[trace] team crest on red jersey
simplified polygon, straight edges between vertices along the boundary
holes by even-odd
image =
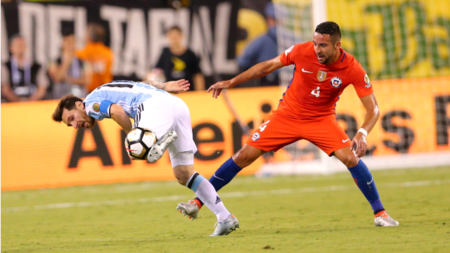
[[[256,134],[255,132],[252,136],[252,140],[254,141],[256,141],[260,138],[260,134],[256,132]]]
[[[327,72],[323,71],[319,70],[321,71],[318,71],[317,76],[317,80],[318,78],[319,82],[321,82],[325,80],[327,76]]]
[[[342,83],[342,80],[338,77],[333,77],[330,82],[331,82],[331,85],[336,88],[340,87]]]

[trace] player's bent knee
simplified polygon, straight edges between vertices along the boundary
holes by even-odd
[[[263,151],[260,150],[255,148],[248,145],[245,145],[243,148],[233,155],[233,160],[239,167],[244,168],[246,167],[255,161],[258,157],[262,155]]]
[[[190,177],[194,172],[194,156],[192,151],[187,151],[189,152],[182,152],[178,153],[175,155],[170,157],[173,169],[174,176],[175,176],[178,182],[182,185],[186,185],[186,184]]]
[[[179,184],[184,185],[186,185],[187,182],[192,173],[190,173],[190,170],[186,168],[184,167],[186,166],[178,166],[174,168],[174,175],[176,178]]]
[[[346,155],[341,161],[345,164],[347,168],[350,168],[356,166],[358,164],[359,160],[355,155],[351,154],[352,155]]]

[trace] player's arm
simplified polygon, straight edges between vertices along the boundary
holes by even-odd
[[[216,98],[221,94],[222,89],[226,89],[235,87],[237,85],[250,80],[256,79],[271,73],[276,70],[280,68],[285,66],[281,61],[279,56],[278,56],[270,60],[265,61],[255,65],[246,71],[242,73],[230,80],[222,81],[214,84],[208,88],[207,92],[213,91],[212,97]]]
[[[128,115],[126,113],[121,106],[116,104],[112,104],[110,108],[110,114],[112,119],[120,125],[127,135],[132,129],[132,125]]]
[[[358,158],[364,156],[367,148],[366,136],[372,130],[379,118],[380,114],[375,95],[373,93],[371,94],[360,98],[360,99],[366,111],[365,119],[360,129],[352,140],[352,144],[351,149],[355,151]]]
[[[175,81],[170,81],[165,83],[153,81],[152,80],[144,81],[142,82],[151,85],[158,89],[164,90],[168,92],[175,93],[180,93],[189,90],[189,85],[190,87],[189,81],[185,80],[186,79],[183,79]]]

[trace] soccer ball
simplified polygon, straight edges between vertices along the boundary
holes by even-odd
[[[156,137],[155,133],[151,130],[146,128],[136,127],[130,131],[125,140],[125,148],[130,156],[137,159],[145,160],[151,147],[156,141]]]

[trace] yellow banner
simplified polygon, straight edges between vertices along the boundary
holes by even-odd
[[[114,121],[106,119],[98,124],[99,128],[91,130],[76,130],[51,121],[51,115],[59,101],[42,101],[44,102],[2,104],[2,141],[1,146],[2,190],[11,190],[133,181],[148,180],[167,180],[174,179],[169,159],[167,155],[155,164],[150,164],[143,161],[130,161],[126,155],[123,145],[124,135]],[[420,153],[440,151],[450,151],[449,139],[450,123],[450,77],[380,81],[372,81],[381,112],[381,118],[368,137],[369,155],[392,155],[404,153]],[[217,168],[242,146],[246,139],[227,107],[223,98],[215,99],[204,92],[193,92],[179,95],[188,105],[191,113],[194,137],[199,149],[195,157],[195,169],[208,178]],[[230,99],[242,120],[252,128],[257,128],[277,106],[284,90],[277,87],[268,88],[234,89],[228,92]],[[349,87],[342,95],[337,105],[337,117],[351,138],[364,120],[365,111],[353,88]],[[253,174],[262,163],[260,159],[251,166],[243,170],[240,174]],[[276,160],[293,159],[286,150],[281,150],[274,155]]]
[[[354,55],[368,72],[372,80],[380,79],[411,78],[437,76],[450,76],[450,1],[446,0],[357,0],[350,1],[346,0],[328,0],[327,5],[327,19],[339,24],[342,34],[342,47]]]

